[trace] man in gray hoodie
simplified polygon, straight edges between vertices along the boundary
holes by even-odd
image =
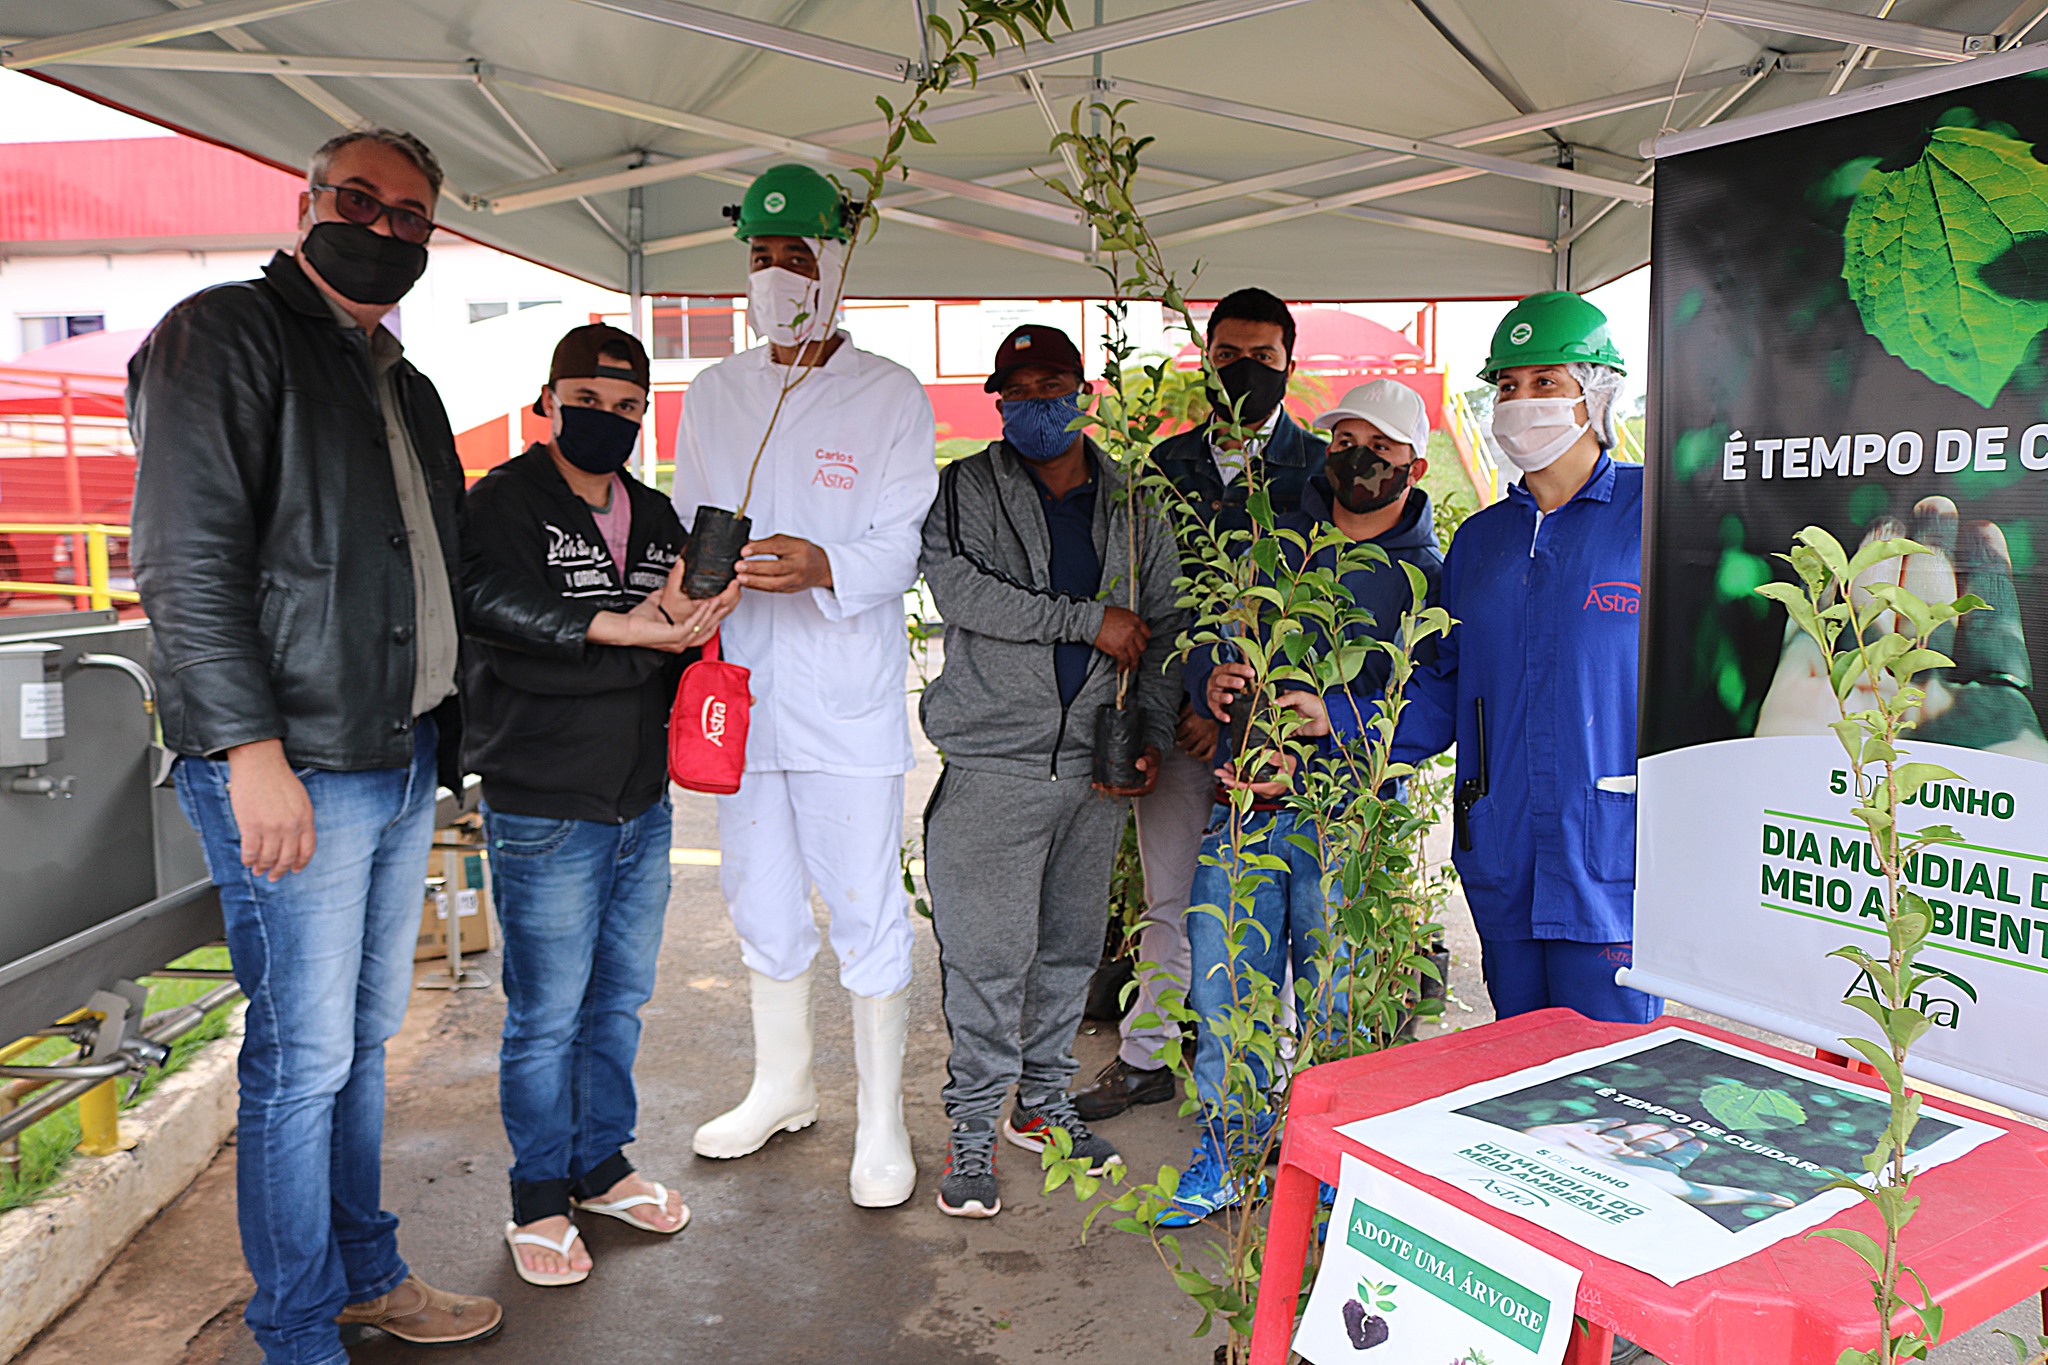
[[[1086,385],[1074,343],[1057,329],[1027,324],[1004,340],[985,390],[999,395],[1005,439],[946,468],[924,530],[920,566],[945,622],[944,669],[923,694],[920,719],[946,764],[925,816],[926,867],[952,1050],[944,1098],[953,1129],[937,1202],[951,1216],[991,1217],[1001,1210],[993,1150],[1004,1097],[1016,1085],[1017,1104],[1000,1129],[1013,1145],[1041,1152],[1060,1128],[1096,1174],[1122,1159],[1076,1115],[1065,1090],[1076,1068],[1071,1046],[1106,928],[1107,893],[1128,799],[1151,791],[1177,716],[1181,688],[1172,645],[1182,625],[1173,582],[1179,563],[1170,529],[1075,424]],[[1127,703],[1144,708],[1146,745],[1140,785],[1113,790],[1090,782],[1097,709],[1118,699],[1120,673],[1129,673]],[[1134,510],[1138,572],[1130,573]]]

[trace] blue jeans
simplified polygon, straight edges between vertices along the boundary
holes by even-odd
[[[1292,812],[1248,812],[1238,818],[1226,804],[1214,808],[1195,875],[1186,923],[1191,958],[1189,1004],[1199,1017],[1193,1076],[1204,1122],[1220,1138],[1244,1125],[1228,1091],[1225,1020],[1229,1007],[1249,1003],[1248,973],[1255,970],[1284,992],[1290,965],[1297,986],[1319,980],[1315,957],[1327,920],[1318,856],[1291,839],[1298,834],[1313,843],[1314,824]],[[1249,907],[1232,906],[1233,870],[1210,864],[1211,858],[1232,861],[1230,821],[1245,820],[1242,855],[1266,855],[1284,860],[1287,870],[1259,869],[1250,873],[1258,878]],[[1262,1061],[1246,1054],[1258,1085],[1267,1084]]]
[[[621,1150],[633,1140],[637,1108],[632,1072],[641,1032],[638,1012],[652,994],[670,887],[671,806],[666,796],[643,814],[620,825],[516,815],[484,807],[497,908],[504,932],[503,978],[508,1002],[500,1054],[501,1111],[514,1158],[510,1172],[515,1222],[569,1214],[571,1198],[597,1197],[633,1170]]]
[[[222,905],[235,976],[249,998],[240,1077],[237,1194],[242,1249],[257,1286],[244,1314],[268,1365],[338,1365],[346,1359],[333,1318],[347,1305],[375,1299],[401,1284],[409,1273],[394,1240],[398,1219],[381,1208],[381,1149],[385,1102],[385,1045],[401,1023],[409,995],[434,816],[436,725],[426,716],[418,722],[410,767],[356,772],[298,769],[314,810],[316,853],[305,869],[273,883],[243,867],[225,761],[181,757],[175,774],[180,803],[200,838]]]

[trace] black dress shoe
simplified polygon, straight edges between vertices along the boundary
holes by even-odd
[[[1173,1099],[1178,1092],[1176,1078],[1170,1069],[1165,1067],[1149,1070],[1133,1067],[1118,1057],[1103,1068],[1090,1086],[1073,1094],[1075,1109],[1084,1120],[1097,1121],[1119,1115],[1135,1105],[1160,1103]]]

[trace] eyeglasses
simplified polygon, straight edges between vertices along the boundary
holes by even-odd
[[[336,211],[344,221],[363,226],[372,226],[381,218],[389,218],[393,237],[416,246],[425,244],[436,227],[432,220],[412,210],[389,205],[362,191],[353,188],[313,182],[310,188],[316,192],[330,192],[334,194]]]

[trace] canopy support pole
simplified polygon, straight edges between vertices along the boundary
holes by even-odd
[[[1617,0],[1623,3],[1662,9],[1697,18],[1705,7],[1709,16],[1718,23],[1765,30],[1953,61],[1997,50],[1994,34],[1959,31],[1786,0],[1712,0],[1710,8],[1687,0]]]
[[[1651,190],[1635,184],[1542,165],[1525,164],[1508,157],[1468,150],[1443,142],[1391,134],[1195,92],[1182,91],[1138,81],[1117,80],[1116,91],[1149,102],[1402,154],[1424,160],[1467,167],[1523,181],[1648,203],[1653,197]]]
[[[327,4],[334,0],[216,0],[175,12],[87,29],[60,36],[15,43],[0,49],[0,66],[23,69],[96,53],[144,45],[187,36],[210,33],[235,24],[254,22]]]
[[[1571,266],[1575,199],[1571,190],[1559,188],[1557,203],[1557,219],[1554,237],[1554,289],[1567,290],[1572,287]],[[1574,157],[1569,144],[1560,144],[1556,163],[1563,169],[1570,170],[1574,163]]]
[[[644,191],[640,186],[628,190],[627,229],[627,280],[629,300],[629,331],[651,354],[645,308]],[[655,486],[658,457],[655,434],[643,425],[640,447],[641,481],[650,487]],[[651,389],[648,398],[648,416],[652,417],[653,395]]]

